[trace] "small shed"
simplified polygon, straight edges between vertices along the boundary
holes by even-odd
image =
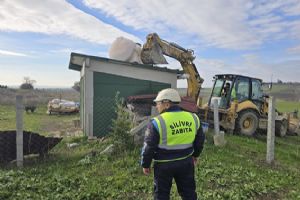
[[[154,66],[127,62],[105,58],[75,53],[71,53],[69,65],[69,69],[79,71],[80,73],[80,119],[83,132],[89,137],[99,137],[107,135],[109,133],[112,121],[115,116],[114,110],[116,93],[119,92],[119,97],[126,97],[134,95],[154,94],[165,88],[176,88],[177,82],[177,75],[181,71]]]

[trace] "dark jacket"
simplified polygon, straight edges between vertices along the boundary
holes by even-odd
[[[205,139],[205,136],[202,129],[201,125],[197,132],[195,139],[193,143],[193,147],[187,149],[179,150],[166,150],[158,148],[159,140],[160,138],[159,133],[156,127],[155,126],[155,121],[151,120],[147,126],[144,139],[144,145],[142,151],[142,155],[141,164],[143,168],[149,168],[151,165],[152,159],[159,160],[171,160],[175,158],[185,157],[186,156],[192,154],[193,157],[198,157],[202,151]],[[178,106],[172,106],[172,107],[165,111],[166,112],[177,112],[181,110]]]

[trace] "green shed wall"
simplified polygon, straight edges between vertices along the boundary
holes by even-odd
[[[119,96],[126,98],[127,96],[145,94],[154,94],[163,89],[171,87],[171,84],[150,81],[118,76],[110,74],[102,73],[98,72],[94,72],[93,76],[94,84],[93,123],[93,132],[94,136],[104,136],[108,134],[112,123],[112,119],[115,118],[114,108],[115,104],[115,96],[118,90],[120,92]]]

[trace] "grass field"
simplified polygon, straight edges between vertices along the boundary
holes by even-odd
[[[42,135],[53,136],[66,136],[74,134],[79,134],[78,128],[75,128],[73,124],[73,120],[79,120],[79,114],[65,115],[50,115],[46,114],[47,109],[47,105],[40,104],[34,113],[29,112],[29,113],[24,112],[23,117],[24,120],[23,125],[23,130],[30,131],[38,133]],[[15,106],[11,105],[0,105],[0,130],[16,130],[16,121],[15,123],[16,117],[15,110],[16,110]]]
[[[300,111],[300,101],[296,102],[286,101],[281,100],[277,100],[276,102],[276,106],[277,110],[279,110],[281,112],[294,112],[296,110]],[[299,112],[298,115],[299,117]]]
[[[100,152],[110,144],[110,139],[89,141],[84,137],[65,137],[61,143],[54,148],[48,157],[42,160],[36,157],[25,158],[25,166],[21,171],[12,166],[8,166],[0,168],[0,199],[104,199],[152,199],[152,176],[148,177],[144,176],[139,164],[140,154],[140,146],[133,150],[110,156],[90,153],[93,151]],[[276,138],[275,156],[276,160],[274,164],[270,166],[265,163],[266,141],[266,136],[262,135],[257,138],[253,138],[231,135],[226,135],[227,144],[224,148],[215,147],[212,142],[212,135],[208,132],[204,150],[196,168],[197,192],[201,199],[300,199],[300,137],[290,136],[283,138]],[[32,114],[24,114],[24,129],[48,135],[50,127],[55,127],[55,131],[65,132],[64,129],[71,131],[72,120],[78,118],[78,115],[60,116],[47,116],[45,106],[39,106],[37,112]],[[14,129],[14,106],[0,106],[0,130]],[[179,200],[175,185],[173,185],[171,199]],[[67,147],[67,143],[77,142],[79,146],[72,148]],[[281,108],[288,109],[284,102]]]

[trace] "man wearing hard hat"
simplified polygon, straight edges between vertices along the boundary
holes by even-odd
[[[152,160],[154,161],[154,199],[159,200],[168,200],[170,197],[170,190],[172,186],[172,181],[174,177],[178,191],[183,200],[197,200],[197,195],[195,191],[196,187],[194,176],[194,167],[198,157],[202,151],[205,137],[201,127],[199,118],[196,114],[184,111],[182,111],[178,105],[181,101],[179,93],[174,89],[169,88],[159,92],[155,100],[157,110],[160,114],[156,117],[153,118],[147,127],[144,140],[144,144],[142,152],[142,158],[141,163],[143,168],[143,172],[146,176],[150,174],[150,168]]]

